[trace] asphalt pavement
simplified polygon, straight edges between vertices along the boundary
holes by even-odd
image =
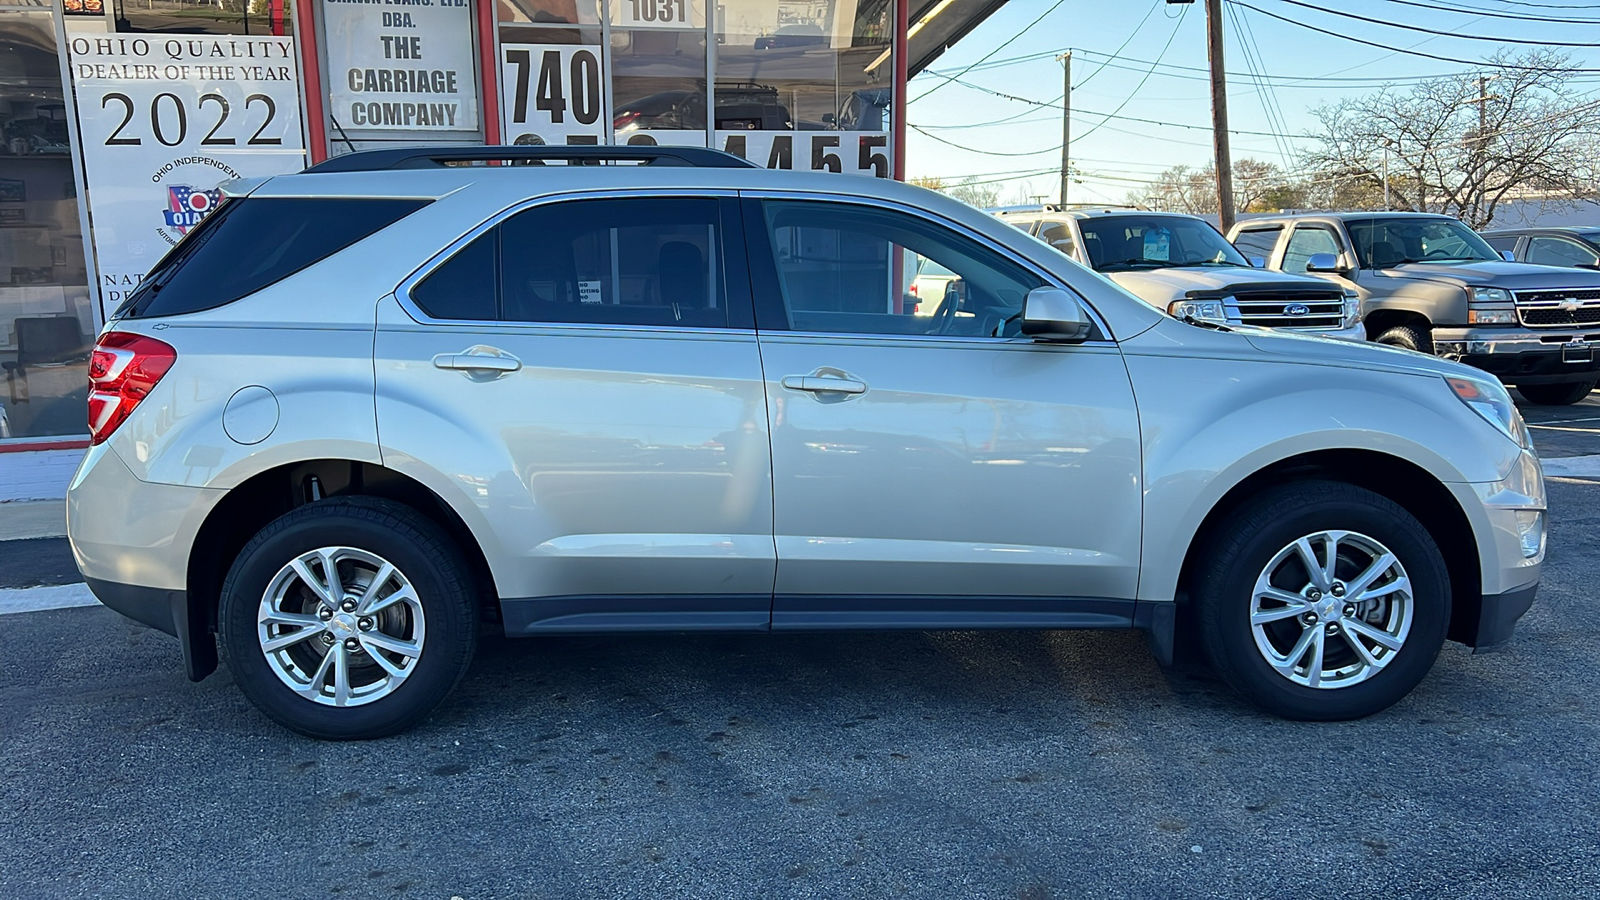
[[[585,637],[486,640],[466,681],[422,728],[387,740],[350,744],[312,742],[277,728],[245,703],[224,668],[200,685],[186,682],[176,641],[94,606],[0,616],[0,897],[425,897],[429,898],[684,897],[1418,897],[1487,898],[1595,896],[1600,875],[1597,733],[1600,725],[1596,572],[1600,570],[1600,478],[1585,457],[1600,457],[1600,399],[1574,407],[1527,410],[1543,455],[1569,461],[1550,481],[1552,540],[1541,594],[1507,649],[1480,655],[1450,644],[1421,688],[1390,710],[1360,722],[1310,725],[1260,716],[1205,671],[1162,671],[1135,633],[1031,632]],[[60,581],[49,538],[0,543],[0,583]]]

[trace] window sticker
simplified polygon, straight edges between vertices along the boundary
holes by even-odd
[[[602,282],[597,280],[578,281],[578,296],[581,304],[603,304],[602,289]]]
[[[1143,238],[1143,258],[1148,260],[1161,261],[1170,261],[1171,239],[1171,231],[1165,228],[1146,229]]]

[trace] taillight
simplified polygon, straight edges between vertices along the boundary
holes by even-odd
[[[119,427],[172,366],[176,358],[176,350],[166,343],[144,335],[122,332],[110,332],[97,342],[90,359],[89,372],[88,421],[92,446],[102,443]]]
[[[614,130],[621,130],[636,125],[642,116],[641,112],[635,111],[631,111],[620,114],[614,118],[613,127]]]

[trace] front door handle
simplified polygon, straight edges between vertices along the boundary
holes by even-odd
[[[438,354],[432,360],[435,367],[443,369],[458,370],[477,380],[493,379],[520,370],[523,364],[518,358],[497,348],[483,345],[478,345],[457,353]]]
[[[780,384],[786,389],[816,393],[835,393],[855,395],[865,393],[868,387],[865,383],[857,380],[833,376],[805,375],[807,376],[791,375],[782,377]]]

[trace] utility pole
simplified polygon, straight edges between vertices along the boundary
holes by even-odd
[[[1072,54],[1070,50],[1057,58],[1063,62],[1064,70],[1064,80],[1061,167],[1060,176],[1059,202],[1064,208],[1068,201],[1070,173],[1070,143],[1071,89],[1071,68]]]
[[[1388,162],[1389,160],[1389,147],[1386,141],[1383,145],[1382,168],[1383,190],[1383,208],[1385,212],[1391,209],[1390,195],[1389,172]]]
[[[1234,205],[1227,111],[1226,86],[1223,53],[1222,0],[1205,0],[1208,50],[1213,114],[1213,135],[1219,206],[1220,229],[1225,233],[1233,226],[1236,218]]]

